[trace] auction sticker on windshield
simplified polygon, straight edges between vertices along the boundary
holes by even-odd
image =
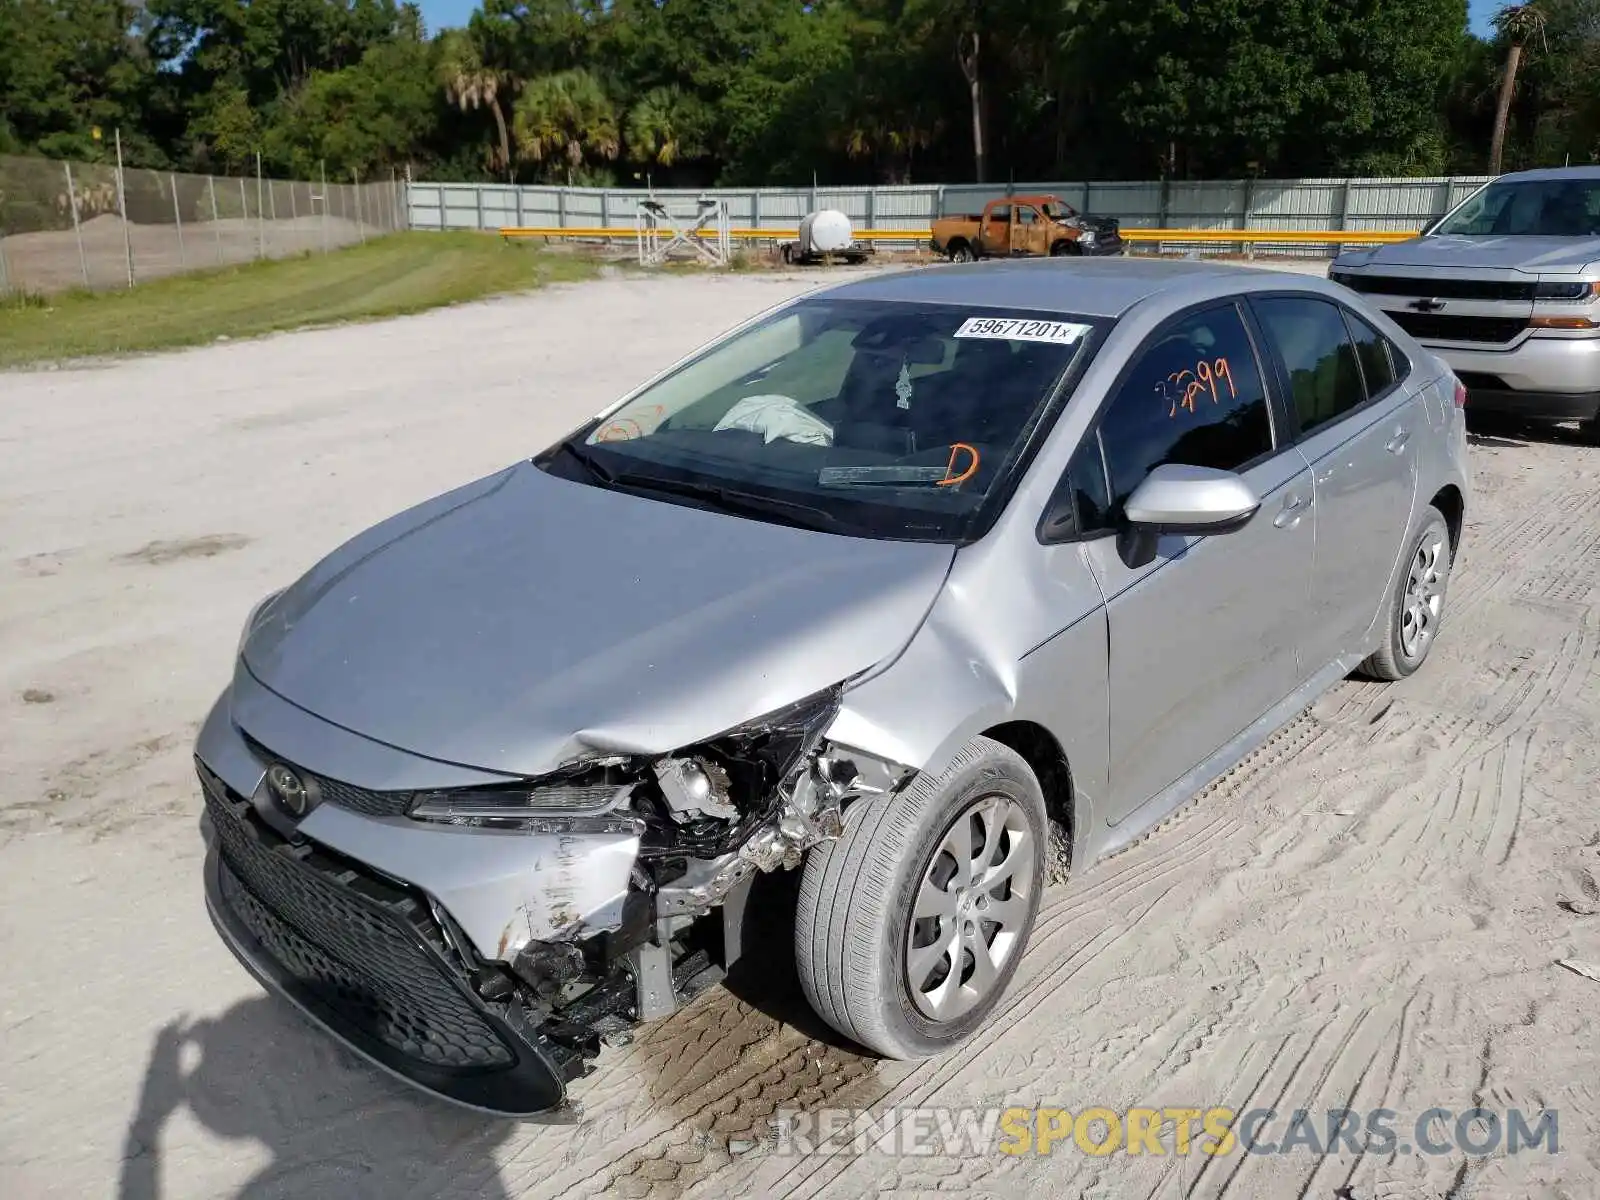
[[[1076,343],[1091,327],[1087,325],[1068,322],[1002,318],[969,318],[954,333],[955,338],[979,338],[1064,344]]]

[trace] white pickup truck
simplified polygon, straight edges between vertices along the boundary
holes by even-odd
[[[1449,364],[1468,389],[1468,411],[1510,415],[1529,420],[1578,421],[1591,441],[1600,442],[1600,166],[1516,172],[1487,183],[1413,240],[1339,255],[1329,274],[1333,280],[1366,295],[1399,325]]]

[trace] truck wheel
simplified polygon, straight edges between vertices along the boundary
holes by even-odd
[[[947,252],[949,260],[954,263],[969,263],[974,261],[974,255],[970,246],[963,242],[952,245]]]
[[[1054,257],[1065,256],[1074,256],[1079,254],[1080,250],[1076,243],[1068,240],[1062,240],[1054,243],[1050,248],[1050,256]]]
[[[1048,826],[1040,783],[1022,757],[996,741],[980,736],[964,747],[941,777],[921,777],[884,803],[861,802],[846,812],[843,836],[809,851],[801,882],[796,923],[796,959],[803,992],[818,1015],[841,1034],[889,1058],[908,1059],[935,1055],[969,1037],[994,1009],[1016,969],[1034,922],[1046,876]]]

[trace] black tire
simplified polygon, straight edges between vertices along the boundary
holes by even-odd
[[[1025,761],[1007,746],[980,736],[963,748],[939,778],[920,777],[886,802],[861,801],[846,811],[843,836],[809,851],[799,891],[795,940],[797,967],[804,994],[816,1013],[839,1033],[889,1058],[909,1059],[933,1056],[963,1041],[980,1026],[1003,995],[1025,949],[1045,882],[1049,827],[1040,783]],[[1032,872],[1023,887],[998,898],[996,909],[1016,902],[1016,913],[1024,913],[984,995],[950,1021],[935,1020],[919,1010],[908,975],[914,904],[926,878],[941,865],[945,840],[989,798],[999,798],[1007,818],[1026,830],[1032,845],[1018,837],[996,842],[995,855],[1006,862],[1016,852],[1018,869]],[[963,994],[977,964],[941,956],[933,961],[962,971],[954,991]],[[974,886],[975,901],[961,888],[948,892],[981,912],[990,899]],[[963,923],[969,934],[975,928],[972,916],[932,917],[932,921]],[[977,916],[981,937],[999,941]],[[952,935],[958,953],[969,954]]]
[[[1600,446],[1600,416],[1579,423],[1579,437],[1585,444],[1593,446]]]
[[[1453,558],[1447,522],[1441,513],[1429,506],[1418,531],[1413,534],[1408,545],[1408,559],[1402,569],[1389,604],[1383,641],[1378,650],[1364,662],[1360,672],[1375,680],[1393,682],[1410,676],[1423,664],[1432,648],[1444,610]],[[1437,613],[1433,615],[1425,639],[1407,639],[1408,612],[1415,612],[1414,582],[1423,557],[1431,547],[1437,547],[1433,570],[1437,577]]]
[[[1051,245],[1049,253],[1051,257],[1076,256],[1081,255],[1081,250],[1075,242],[1066,240],[1060,240]]]
[[[951,245],[947,252],[949,260],[953,263],[969,263],[975,261],[975,256],[970,246],[964,242],[958,242]]]

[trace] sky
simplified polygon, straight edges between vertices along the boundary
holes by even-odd
[[[420,0],[420,6],[431,33],[443,28],[464,25],[477,6],[478,0]],[[1505,0],[1469,0],[1469,24],[1474,31],[1483,34],[1488,32],[1490,17]]]

